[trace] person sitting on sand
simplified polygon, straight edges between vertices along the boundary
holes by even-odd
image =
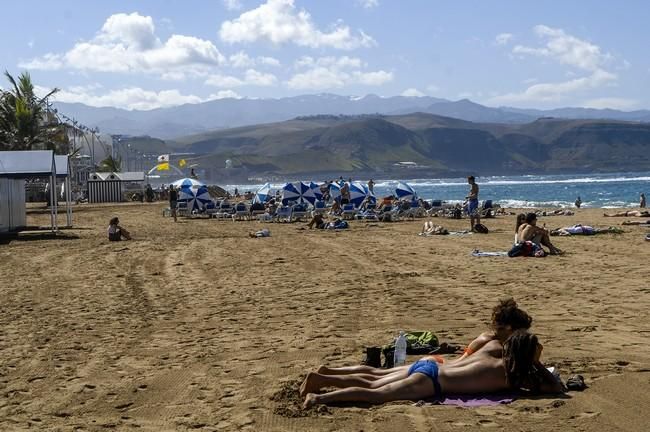
[[[445,235],[449,234],[449,231],[443,227],[439,225],[435,225],[432,221],[425,221],[422,231],[419,235],[423,236],[436,235]]]
[[[323,229],[326,227],[326,223],[322,214],[318,213],[313,216],[311,220],[307,225],[309,229],[313,229],[314,225],[317,229]]]
[[[457,359],[446,362],[441,356],[436,355],[423,357],[424,360],[433,360],[439,363],[447,363],[459,361],[478,351],[488,343],[495,340],[502,344],[517,330],[528,330],[531,326],[533,320],[528,313],[521,309],[513,298],[501,299],[492,310],[490,330],[482,333],[469,344],[463,352],[462,356]],[[411,365],[400,366],[388,369],[378,368],[362,365],[333,368],[322,366],[318,368],[317,373],[325,375],[340,375],[359,374],[369,380],[377,380],[381,379],[384,384],[404,378],[404,373]],[[543,348],[540,344],[540,354]]]
[[[121,241],[123,237],[126,240],[132,240],[130,233],[125,229],[119,225],[119,221],[118,217],[114,217],[109,221],[108,232],[108,237],[109,241]]]
[[[650,217],[650,212],[645,210],[631,210],[627,211],[624,211],[611,214],[604,213],[605,218],[606,217]]]
[[[326,404],[336,402],[360,402],[377,404],[399,400],[419,400],[435,397],[440,398],[446,394],[484,394],[505,391],[528,391],[534,394],[547,393],[560,393],[564,391],[563,385],[539,361],[540,347],[536,336],[524,330],[517,330],[502,344],[495,340],[489,342],[472,355],[453,363],[439,365],[436,361],[423,359],[413,363],[400,379],[386,383],[381,380],[372,381],[353,374],[344,376],[326,375],[312,372],[308,374],[300,389],[301,396],[305,398],[303,408],[307,409],[317,404]],[[321,394],[315,393],[325,387],[335,387],[340,389]]]
[[[526,214],[522,213],[521,213],[517,215],[516,222],[514,244],[518,244],[519,242],[518,235],[519,229],[522,225],[526,223]]]
[[[549,232],[545,229],[536,226],[537,220],[537,215],[534,213],[528,213],[526,216],[526,221],[518,227],[517,237],[518,243],[528,241],[548,247],[551,255],[557,255],[562,253],[562,251],[551,243],[549,236]]]

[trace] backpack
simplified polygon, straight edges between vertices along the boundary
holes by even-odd
[[[480,223],[478,223],[474,225],[474,231],[476,231],[478,233],[486,234],[489,232],[488,228],[484,225]]]

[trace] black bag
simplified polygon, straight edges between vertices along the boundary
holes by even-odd
[[[486,234],[489,232],[488,228],[484,225],[480,223],[478,223],[474,225],[474,231],[478,233]]]

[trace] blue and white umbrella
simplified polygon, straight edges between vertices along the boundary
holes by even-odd
[[[323,197],[323,195],[320,188],[320,185],[312,181],[311,183],[310,181],[310,187],[312,190],[316,200],[321,201]]]
[[[411,200],[417,199],[417,194],[413,188],[408,184],[403,182],[399,182],[395,190],[395,195],[400,199],[404,199]]]
[[[303,182],[286,183],[282,189],[282,204],[286,205],[290,203],[309,203],[313,204],[316,198],[312,190],[309,185]]]
[[[350,202],[356,207],[360,207],[362,203],[366,198],[369,194],[367,186],[359,182],[352,182],[349,186],[350,198]]]
[[[272,198],[271,191],[271,187],[270,183],[267,183],[257,190],[253,199],[253,203],[260,203],[264,204]]]
[[[334,182],[332,182],[329,186],[330,197],[333,201],[335,200],[339,200],[340,202],[341,194],[341,187],[338,183]]]
[[[177,188],[199,186],[205,186],[205,184],[195,179],[189,178],[184,178],[176,181],[170,184]]]
[[[191,210],[199,210],[212,201],[206,185],[185,185],[180,187],[178,202],[187,202],[187,208]]]

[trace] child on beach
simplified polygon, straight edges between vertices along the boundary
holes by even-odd
[[[126,240],[130,240],[132,239],[129,232],[125,229],[119,225],[119,221],[118,217],[114,217],[109,221],[108,232],[108,237],[109,241],[121,241],[123,237]]]

